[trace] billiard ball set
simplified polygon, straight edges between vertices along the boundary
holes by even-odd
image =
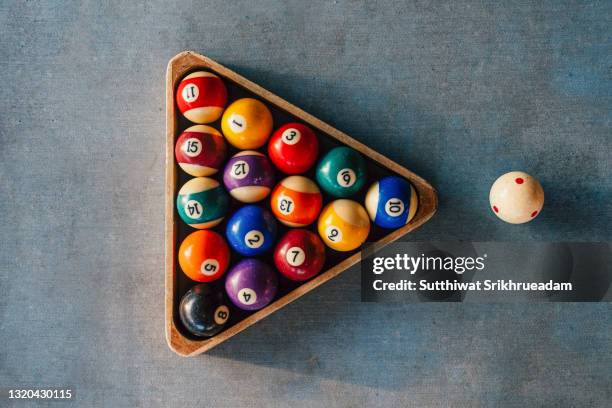
[[[359,249],[366,240],[386,244],[427,221],[434,214],[437,204],[435,190],[419,177],[333,128],[210,59],[191,53],[182,53],[173,59],[168,66],[167,101],[167,265],[166,272],[167,338],[172,349],[183,355],[193,355],[211,348],[346,269],[360,259]]]

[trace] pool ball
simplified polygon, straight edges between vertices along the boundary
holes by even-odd
[[[177,140],[175,151],[176,160],[181,168],[188,174],[196,177],[209,176],[217,172],[221,167],[226,155],[226,144],[224,139],[220,132],[210,126],[202,125],[196,125],[187,129],[181,134]]]
[[[273,124],[272,116],[268,108],[261,102],[252,98],[243,98],[232,103],[225,111],[223,115],[221,124],[223,133],[229,143],[239,149],[256,149],[264,145],[270,135]]]
[[[225,284],[225,288],[228,296],[234,305],[243,310],[257,310],[262,308],[269,304],[274,298],[276,294],[278,285],[278,279],[276,274],[271,267],[263,262],[256,259],[244,259],[234,266],[227,274]]]
[[[500,176],[494,183],[491,188],[489,198],[491,207],[496,216],[508,223],[515,224],[521,224],[533,220],[540,212],[544,203],[544,192],[541,185],[538,180],[526,173],[518,171],[513,171]]]
[[[192,334],[199,337],[211,337],[220,332],[228,321],[230,316],[230,311],[228,304],[222,291],[216,291],[206,284],[201,283],[196,285],[187,292],[182,298],[179,305],[179,314],[181,321],[186,329]]]
[[[228,242],[233,249],[242,255],[247,256],[255,256],[263,253],[272,248],[275,240],[277,228],[275,219],[269,211],[256,205],[246,205],[235,212],[229,220],[226,229],[226,234]]]
[[[367,239],[370,229],[370,221],[366,210],[356,201],[345,199],[338,199],[328,204],[321,213],[318,223],[318,231],[325,244],[329,247],[337,251],[351,251],[361,246]]]
[[[179,191],[176,202],[178,214],[184,222],[194,228],[201,229],[211,228],[219,224],[225,216],[229,202],[227,194],[221,185],[214,179],[203,177],[197,177],[186,182]]]
[[[312,278],[320,272],[325,262],[325,247],[318,235],[310,231],[302,229],[291,229],[281,239],[277,245],[274,252],[274,262],[279,272],[289,279],[296,281],[303,281]]]
[[[224,83],[219,77],[209,72],[199,71],[188,75],[181,81],[178,87],[176,95],[176,99],[179,110],[187,119],[195,123],[203,124],[213,122],[221,117],[224,108],[227,102],[227,91]]]
[[[287,174],[298,174],[306,172],[313,165],[317,158],[319,146],[317,138],[314,132],[308,127],[300,123],[287,123],[275,131],[270,139],[268,146],[268,154],[271,160],[278,169]]]
[[[362,155],[350,148],[342,146],[332,149],[322,158],[317,167],[316,172],[317,181],[323,190],[335,197],[343,198],[348,197],[356,193],[364,186],[367,177],[366,170],[366,162]]]
[[[398,228],[408,223],[415,216],[418,206],[418,197],[416,192],[412,185],[408,181],[403,178],[395,176],[388,176],[372,184],[366,195],[365,202],[365,206],[372,221],[377,225],[384,228]]]
[[[213,281],[223,276],[228,266],[230,257],[229,248],[223,237],[214,231],[206,230],[201,230],[190,233],[180,244],[178,261],[182,271],[192,280],[200,282],[208,282]]]
[[[274,214],[279,221],[288,226],[293,227],[299,227],[308,225],[315,221],[321,209],[322,203],[322,195],[317,185],[311,180],[302,176],[289,176],[281,181],[274,189],[271,196],[271,207]]]
[[[250,150],[237,153],[225,165],[223,180],[226,188],[232,196],[239,201],[247,203],[251,203],[259,201],[265,198],[270,192],[274,184],[275,177],[273,168],[267,157],[261,153]]]

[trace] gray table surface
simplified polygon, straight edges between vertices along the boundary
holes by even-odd
[[[173,354],[166,346],[163,332],[164,198],[164,77],[167,60],[186,48],[208,55],[420,174],[439,189],[441,203],[435,218],[411,236],[415,240],[452,239],[514,241],[611,241],[612,2],[507,2],[224,1],[194,2],[4,1],[0,3],[0,271],[0,387],[54,386],[75,388],[77,406],[339,406],[609,406],[612,397],[611,304],[361,304],[358,272],[355,268],[203,356],[186,360]],[[547,194],[544,212],[531,224],[516,227],[499,222],[488,209],[488,188],[499,174],[518,168],[539,177]]]

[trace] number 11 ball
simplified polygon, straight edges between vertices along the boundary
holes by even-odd
[[[325,244],[336,251],[349,251],[359,248],[366,240],[370,230],[370,221],[367,212],[360,204],[355,201],[346,199],[338,199],[328,204],[321,213],[318,223],[318,231]]]
[[[185,183],[179,191],[176,202],[178,214],[184,222],[194,228],[201,229],[211,228],[219,224],[224,218],[229,202],[227,194],[223,188],[216,180],[205,177],[198,177],[192,179]]]
[[[225,272],[229,264],[230,254],[228,246],[222,236],[213,231],[207,230],[199,230],[188,235],[181,244],[179,250],[179,264],[183,272],[191,279],[198,282],[208,282],[213,281],[221,277]]]
[[[363,157],[356,150],[343,146],[332,149],[322,158],[317,167],[316,174],[317,181],[323,190],[335,197],[344,198],[355,194],[364,186],[367,177],[366,170],[366,163]]]
[[[408,223],[415,216],[418,206],[418,197],[412,185],[405,179],[395,176],[388,176],[374,183],[369,189],[366,195],[365,201],[365,205],[371,220],[377,225],[384,228],[398,228]]]
[[[269,304],[274,298],[276,294],[278,285],[278,279],[276,273],[266,264],[256,259],[244,259],[237,264],[228,272],[225,283],[225,289],[231,301],[239,308],[245,310],[257,310],[262,308]]]
[[[292,229],[287,232],[279,242],[276,247],[274,253],[274,262],[279,272],[289,279],[296,281],[303,281],[312,278],[320,272],[325,262],[325,248],[321,240],[315,233],[302,229]]]
[[[269,211],[256,205],[246,205],[235,212],[229,220],[226,229],[226,233],[229,244],[236,251],[245,256],[255,256],[263,253],[272,248],[275,240],[277,228],[275,219]]]
[[[298,174],[306,172],[316,161],[319,147],[317,138],[313,131],[308,127],[300,123],[288,123],[276,130],[273,134],[268,145],[268,155],[276,167],[283,172],[289,174]]]
[[[222,135],[215,129],[209,126],[203,125],[195,125],[185,130],[179,137],[176,144],[175,153],[176,159],[180,167],[188,174],[196,177],[207,176],[211,175],[217,172],[221,166],[226,156],[226,144]]]
[[[198,71],[186,76],[180,83],[178,87],[176,97],[177,105],[181,113],[189,120],[195,123],[203,124],[213,122],[220,117],[227,102],[227,90],[222,80],[217,76],[211,73],[202,71]]]

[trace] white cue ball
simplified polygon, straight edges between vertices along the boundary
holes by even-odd
[[[506,222],[513,224],[520,224],[528,222],[535,218],[540,212],[544,203],[544,192],[539,181],[525,172],[513,171],[500,176],[494,183],[491,188],[489,198],[491,207],[494,213],[501,219]]]

